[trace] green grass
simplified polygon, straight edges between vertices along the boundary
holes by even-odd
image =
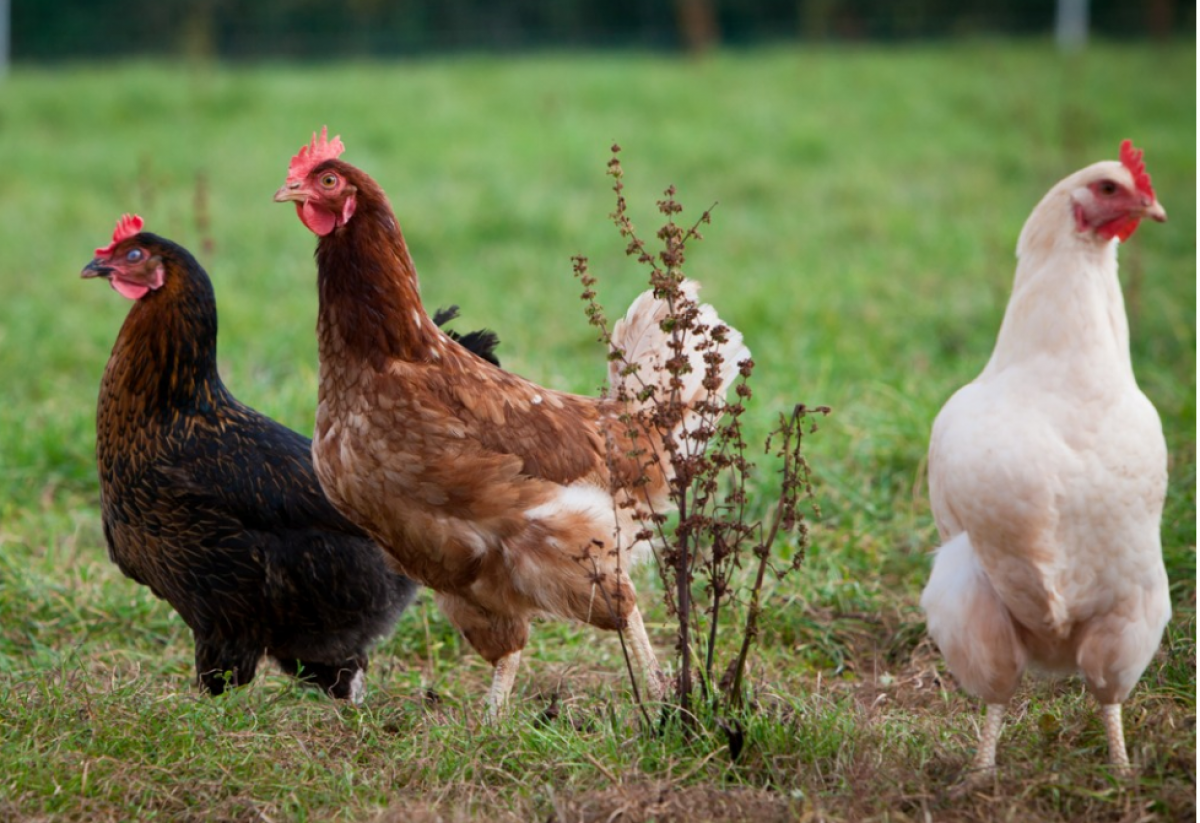
[[[811,49],[719,54],[702,61],[623,55],[248,68],[147,64],[16,70],[0,85],[0,289],[0,818],[20,820],[359,820],[390,806],[386,820],[789,820],[1061,820],[1190,819],[1195,813],[1196,92],[1194,46],[1099,46],[1066,60],[1044,44],[979,43],[903,49]],[[374,658],[364,710],[330,704],[271,672],[241,692],[210,701],[191,689],[191,636],[177,616],[107,562],[99,521],[92,418],[99,377],[128,304],[104,286],[75,278],[125,210],[199,253],[214,279],[221,315],[220,363],[239,398],[304,432],[312,428],[316,354],[313,241],[289,209],[270,203],[296,146],[324,122],[346,139],[347,155],[387,189],[417,260],[428,305],[461,304],[464,324],[495,327],[506,367],[550,386],[589,393],[605,369],[570,274],[570,254],[587,253],[611,315],[645,286],[606,217],[614,205],[604,169],[611,142],[620,142],[632,215],[647,236],[658,223],[652,202],[673,182],[690,216],[720,202],[687,267],[727,319],[745,332],[758,364],[747,426],[757,442],[794,401],[832,405],[834,414],[808,443],[823,515],[803,570],[772,589],[762,646],[752,665],[758,708],[742,720],[747,744],[736,763],[711,718],[697,739],[638,731],[614,637],[562,623],[538,625],[517,686],[515,718],[493,729],[477,723],[488,671],[428,602],[411,610]],[[939,405],[987,361],[1011,283],[1015,237],[1034,203],[1063,175],[1114,153],[1125,136],[1143,148],[1170,223],[1145,226],[1121,253],[1138,379],[1163,416],[1172,463],[1163,535],[1176,615],[1162,649],[1127,706],[1126,731],[1141,777],[1124,787],[1104,767],[1104,733],[1078,681],[1029,682],[1014,701],[995,788],[954,801],[944,791],[974,750],[978,706],[954,690],[927,638],[916,605],[934,538],[922,473],[928,430]],[[672,643],[650,574],[643,575],[643,598],[662,654]],[[204,176],[210,227],[196,224],[196,176]],[[562,714],[549,724],[534,721],[557,692]]]

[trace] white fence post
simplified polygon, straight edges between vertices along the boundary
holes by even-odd
[[[1088,38],[1089,14],[1089,5],[1088,0],[1058,0],[1056,8],[1055,36],[1058,47],[1062,50],[1076,50],[1085,46]]]

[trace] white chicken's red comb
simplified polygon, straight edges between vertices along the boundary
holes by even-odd
[[[310,144],[302,147],[290,162],[287,179],[289,183],[297,182],[307,175],[311,170],[321,163],[331,159],[336,159],[346,150],[339,136],[335,136],[331,142],[327,137],[327,126],[323,126],[319,139],[315,132]]]
[[[1146,173],[1143,159],[1144,151],[1133,148],[1131,140],[1125,139],[1120,146],[1120,161],[1131,174],[1137,190],[1155,200],[1155,194],[1151,182],[1150,176]]]
[[[144,225],[143,219],[138,215],[124,214],[117,223],[112,237],[112,241],[108,246],[95,249],[96,257],[108,256],[118,243],[139,233]]]

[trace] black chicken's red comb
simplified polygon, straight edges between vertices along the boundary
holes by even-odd
[[[108,246],[95,249],[96,257],[108,256],[120,242],[139,233],[144,225],[143,219],[138,215],[124,214],[117,223],[112,237],[112,241]]]

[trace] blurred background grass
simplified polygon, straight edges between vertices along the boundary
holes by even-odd
[[[791,401],[835,406],[829,434],[813,441],[819,469],[837,474],[850,508],[893,508],[893,495],[873,496],[894,468],[912,486],[932,415],[952,390],[978,372],[990,351],[1011,283],[1015,237],[1034,203],[1064,173],[1114,153],[1125,135],[1143,147],[1172,222],[1144,228],[1122,253],[1138,375],[1166,421],[1177,463],[1186,473],[1195,432],[1195,238],[1194,49],[1107,46],[1067,58],[1041,46],[982,43],[921,49],[724,54],[697,63],[644,56],[430,61],[411,64],[239,69],[138,64],[118,68],[20,71],[6,84],[0,103],[0,146],[7,161],[0,215],[5,300],[0,312],[0,369],[10,401],[0,411],[0,497],[24,507],[52,486],[93,490],[91,415],[99,375],[127,304],[104,288],[72,279],[124,210],[143,214],[149,227],[194,249],[211,272],[221,313],[220,359],[227,381],[241,398],[304,432],[311,429],[315,366],[313,244],[288,209],[269,202],[297,145],[324,123],[345,137],[348,158],[374,175],[389,193],[415,255],[428,305],[461,304],[464,325],[488,325],[500,332],[506,366],[545,384],[585,393],[597,389],[604,370],[570,276],[570,254],[589,254],[610,314],[620,313],[645,282],[606,218],[614,201],[604,169],[611,141],[621,143],[633,216],[647,236],[659,225],[653,201],[673,182],[692,217],[715,201],[714,222],[690,257],[689,272],[732,323],[746,330],[758,364],[754,419],[760,434]]]

